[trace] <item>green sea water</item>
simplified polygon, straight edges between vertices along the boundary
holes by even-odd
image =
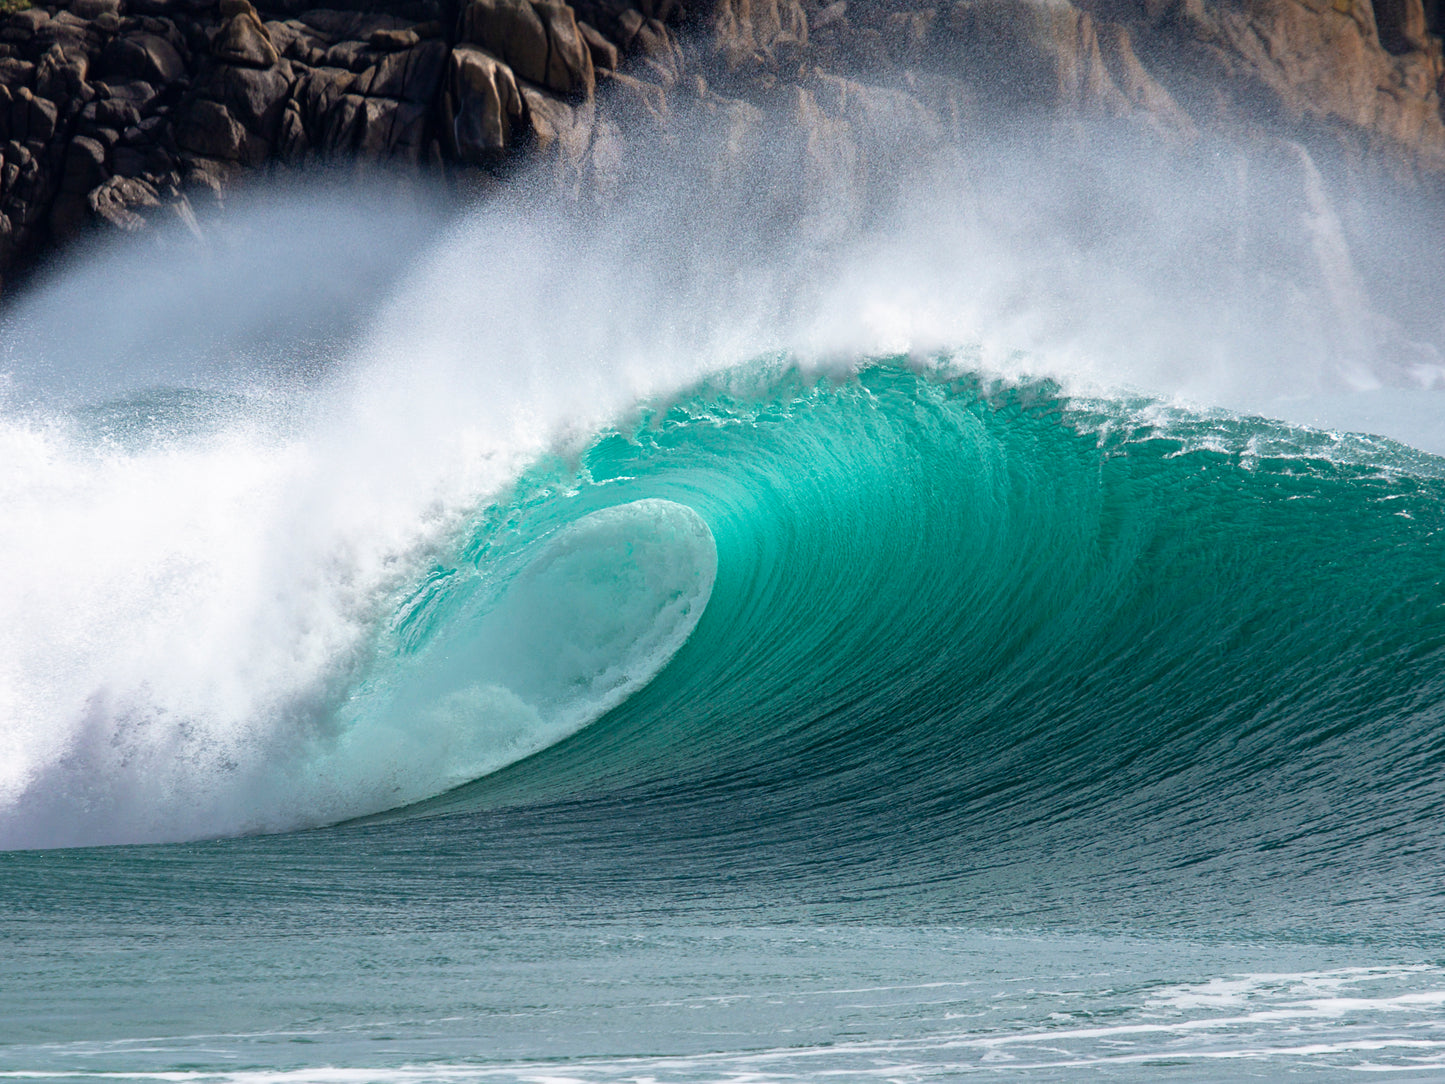
[[[1343,1078],[1373,1068],[1407,1080],[1445,1077],[1445,838],[1445,461],[1392,442],[1126,398],[1080,399],[1048,381],[998,381],[952,363],[895,358],[819,372],[774,357],[637,406],[608,426],[562,440],[457,519],[359,609],[368,619],[324,684],[276,702],[290,738],[246,736],[219,755],[138,695],[113,697],[0,816],[0,1077],[201,1081],[696,1080],[1154,1079]],[[183,785],[147,786],[158,733],[232,814],[225,831],[190,820]],[[270,833],[280,793],[295,831]]]

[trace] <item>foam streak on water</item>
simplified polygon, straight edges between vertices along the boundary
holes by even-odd
[[[1351,1070],[1387,1072],[1398,1079],[1427,1079],[1445,1064],[1439,969],[1401,965],[1294,972],[1210,972],[1208,968],[1279,964],[1291,955],[1348,958],[1348,951],[1317,946],[1289,949],[969,933],[956,930],[819,929],[804,926],[785,929],[693,928],[662,934],[602,926],[561,938],[569,966],[582,969],[583,980],[568,982],[543,955],[539,935],[518,931],[489,938],[480,967],[457,960],[429,969],[428,979],[458,990],[481,984],[461,1003],[413,993],[419,1016],[359,1012],[343,1030],[313,1022],[249,1031],[245,1014],[216,1031],[131,1039],[21,1043],[8,1046],[4,1078],[257,1082],[636,1081],[946,1080],[968,1076],[1055,1081],[1104,1072],[1126,1079],[1275,1079],[1284,1074],[1331,1080]],[[307,994],[298,975],[260,999],[271,1004]],[[332,950],[323,941],[312,962],[326,968]],[[1195,981],[1171,986],[1164,974],[1198,975]]]

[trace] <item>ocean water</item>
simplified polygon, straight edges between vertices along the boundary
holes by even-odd
[[[9,310],[0,458],[0,1079],[222,1082],[1056,1080],[1445,1079],[1445,458],[1435,356],[1415,342],[1412,365],[1338,346],[1338,311],[1311,310],[1323,349],[1281,352],[1297,326],[1221,287],[1181,308],[1146,258],[1130,273],[1101,252],[1019,247],[975,216],[792,249],[736,245],[726,260],[697,254],[737,224],[708,219],[697,234],[635,240],[635,212],[574,228],[504,208],[456,222],[423,210],[384,238],[295,200],[240,215],[241,233],[133,276],[155,258],[129,249],[76,263]],[[270,277],[217,324],[199,319],[238,270]],[[130,284],[77,322],[74,301],[101,280]],[[631,260],[630,276],[597,276],[601,252]]]
[[[307,741],[199,740],[143,685],[105,738],[76,746],[13,799],[10,846],[184,836],[222,809],[236,832],[347,822],[243,839],[0,853],[4,905],[3,1072],[13,1078],[215,1080],[651,1080],[922,1079],[980,1072],[1053,1079],[1089,1069],[1128,1079],[1230,1079],[1379,1068],[1422,1078],[1445,1071],[1445,966],[1441,962],[1442,693],[1445,689],[1445,463],[1402,445],[1136,401],[1075,401],[1051,384],[990,384],[951,365],[882,360],[821,376],[773,359],[693,388],[532,465],[500,496],[448,528],[423,573],[398,578],[344,683],[313,701]]]

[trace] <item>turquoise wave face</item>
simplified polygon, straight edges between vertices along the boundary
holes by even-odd
[[[447,686],[458,610],[487,608],[462,589],[551,539],[619,515],[673,541],[621,558],[609,527],[582,574],[552,584],[586,614],[602,603],[647,616],[687,595],[690,620],[664,618],[637,653],[653,660],[594,723],[512,765],[407,813],[566,807],[570,831],[613,833],[619,809],[656,823],[648,857],[710,862],[734,852],[793,871],[854,869],[859,893],[958,882],[975,871],[1047,866],[1059,880],[1115,877],[1142,886],[1190,869],[1259,882],[1324,861],[1362,897],[1392,898],[1394,874],[1438,850],[1445,687],[1445,490],[1440,461],[1389,442],[1341,438],[1252,419],[1171,412],[1145,402],[1078,402],[1047,383],[1007,386],[881,363],[851,377],[809,379],[783,365],[701,387],[532,472],[398,610],[395,649],[413,687]],[[523,655],[542,656],[567,625],[561,594],[507,601]],[[601,664],[574,667],[569,645],[556,657],[574,687]]]

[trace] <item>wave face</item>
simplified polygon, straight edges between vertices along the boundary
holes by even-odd
[[[1193,414],[1144,401],[1072,399],[1051,382],[990,383],[950,360],[921,368],[896,361],[820,375],[773,360],[706,382],[535,462],[497,498],[446,531],[450,539],[378,609],[329,695],[312,694],[310,731],[268,738],[249,766],[181,757],[186,786],[249,788],[238,822],[201,822],[201,834],[265,827],[257,803],[289,801],[294,823],[318,823],[433,798],[405,816],[572,803],[573,830],[612,816],[616,802],[665,825],[648,853],[742,847],[799,871],[818,847],[877,887],[954,881],[979,868],[1059,866],[1058,878],[1120,876],[1139,881],[1225,865],[1246,881],[1326,863],[1333,877],[1370,876],[1382,899],[1397,899],[1391,878],[1436,853],[1445,684],[1445,473],[1438,459],[1380,439],[1340,437],[1227,414]],[[116,803],[163,807],[175,794],[123,791],[145,738],[182,741],[185,728],[159,711],[141,737],[113,729],[104,757],[74,746],[52,764]],[[72,815],[77,794],[52,789],[48,816]]]
[[[647,854],[748,851],[756,861],[805,872],[823,851],[831,884],[841,863],[881,892],[1010,867],[1058,870],[1058,880],[1123,878],[1136,886],[1227,869],[1244,893],[1316,870],[1400,906],[1393,879],[1438,850],[1445,679],[1445,483],[1440,460],[1385,441],[1333,436],[1255,419],[1175,412],[1147,402],[1070,400],[1050,383],[1006,385],[895,364],[867,366],[855,376],[809,378],[785,368],[706,385],[593,440],[576,462],[535,469],[488,516],[463,553],[474,556],[531,524],[661,500],[696,513],[716,544],[716,584],[692,636],[650,683],[592,727],[530,759],[417,809],[429,813],[569,803],[566,815],[605,837],[620,805],[663,824]],[[402,611],[443,606],[466,561],[439,569]]]

